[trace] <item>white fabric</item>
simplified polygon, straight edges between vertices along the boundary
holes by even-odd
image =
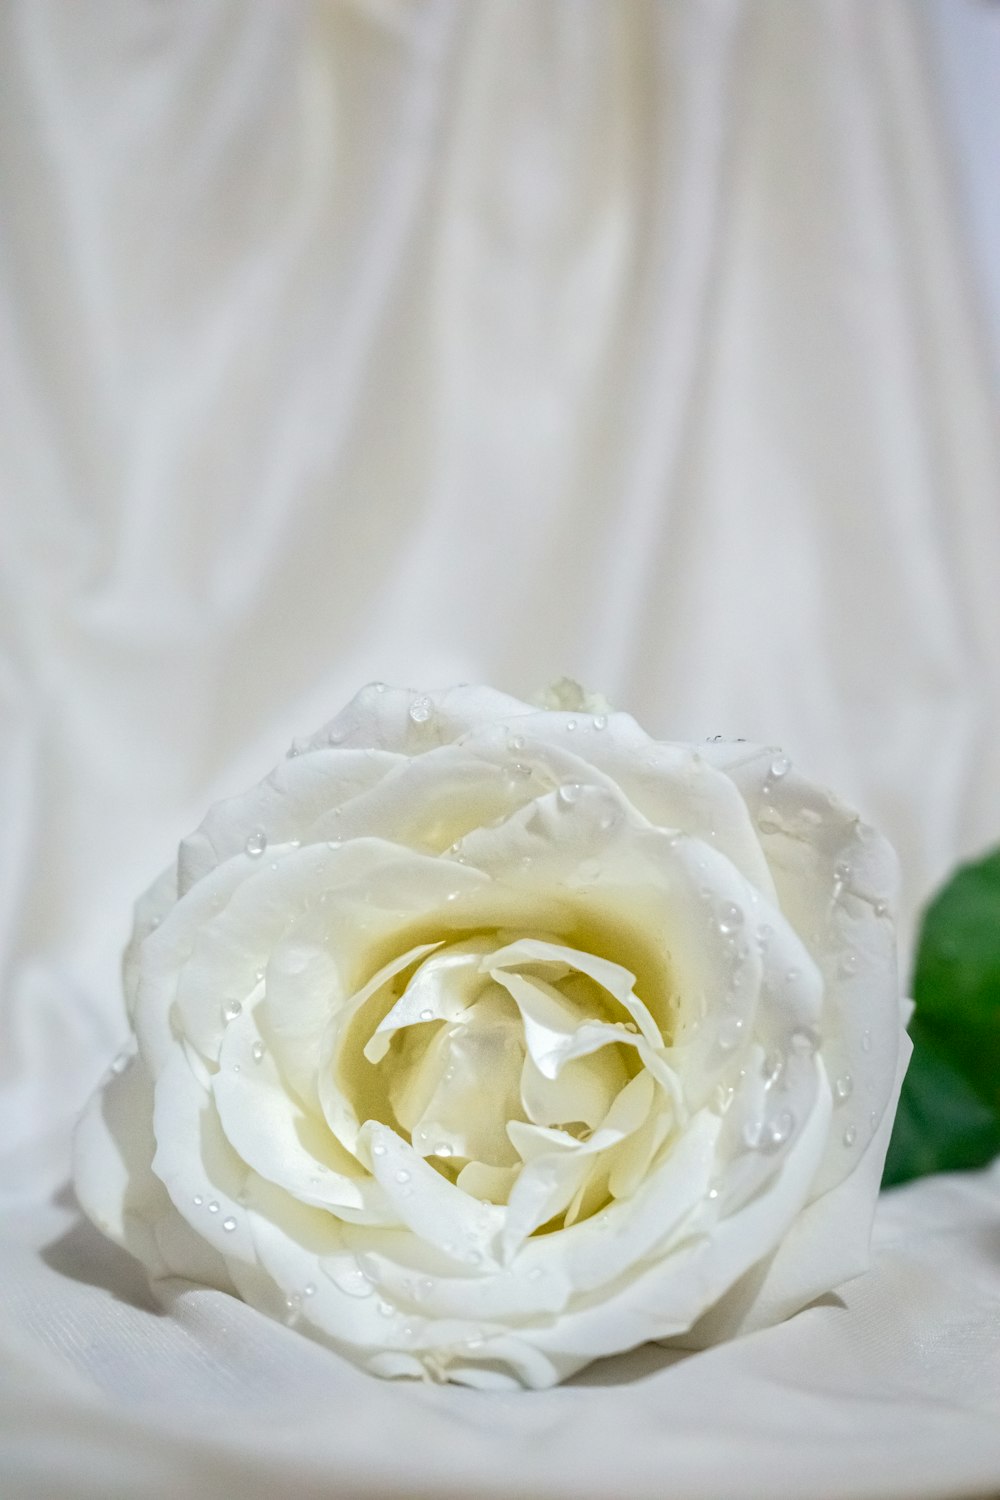
[[[666,736],[733,734],[772,740],[866,811],[901,850],[909,914],[955,859],[1000,837],[1000,471],[983,350],[952,194],[920,7],[901,0],[634,0],[372,0],[322,5],[261,0],[12,0],[0,9],[0,849],[0,1177],[7,1205],[1,1258],[4,1473],[17,1495],[183,1493],[501,1494],[958,1495],[1000,1486],[995,1175],[923,1184],[885,1201],[879,1233],[897,1240],[835,1306],[666,1369],[645,1353],[578,1388],[513,1399],[378,1385],[216,1294],[187,1294],[165,1318],[132,1307],[128,1266],[45,1200],[65,1181],[69,1124],[124,1032],[117,969],[133,899],[216,795],[248,784],[369,677],[424,684],[476,679],[519,693],[569,671]]]

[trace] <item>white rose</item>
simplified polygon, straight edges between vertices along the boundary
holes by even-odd
[[[139,906],[124,977],[139,1056],[117,1062],[80,1125],[75,1163],[78,1197],[96,1224],[145,1263],[154,1282],[171,1276],[233,1292],[382,1376],[428,1375],[473,1385],[551,1385],[592,1360],[655,1339],[698,1344],[785,1317],[861,1269],[906,1047],[897,986],[893,919],[895,861],[889,846],[832,796],[799,777],[781,753],[741,743],[658,744],[627,715],[569,707],[544,711],[482,687],[418,694],[374,685],[252,791],[217,805]]]

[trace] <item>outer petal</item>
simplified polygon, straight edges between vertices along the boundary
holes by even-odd
[[[135,1058],[91,1099],[77,1129],[74,1145],[74,1184],[79,1202],[95,1225],[143,1263],[152,1281],[177,1277],[230,1292],[233,1288],[224,1259],[189,1228],[173,1206],[162,1184],[151,1169],[156,1145],[152,1129],[153,1087],[142,1060]]]
[[[771,749],[723,743],[705,745],[703,752],[733,779],[756,822],[784,914],[822,966],[825,999],[819,1025],[823,1040],[822,1054],[831,1082],[838,1119],[811,1193],[814,1198],[845,1179],[874,1135],[891,1099],[902,1034],[893,916],[897,902],[898,862],[890,845],[837,798],[794,773],[787,758]],[[853,1132],[854,1149],[843,1149],[844,1131]]]

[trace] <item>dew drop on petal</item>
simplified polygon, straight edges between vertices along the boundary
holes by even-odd
[[[856,1129],[852,1126],[848,1126],[843,1133],[843,1142],[845,1147],[849,1148],[853,1146],[856,1140]]]
[[[225,1002],[222,1008],[223,1019],[228,1023],[233,1021],[242,1013],[242,1005],[240,1001],[235,999],[230,999]]]
[[[409,1182],[411,1173],[404,1168],[400,1168],[395,1174],[395,1180],[401,1184]]]
[[[599,714],[594,716],[592,723],[594,730],[601,731],[607,727],[608,721],[607,715],[603,714]]]
[[[220,1210],[220,1206],[218,1202],[213,1200],[208,1205],[208,1212],[212,1214],[217,1214]]]
[[[193,1202],[196,1207],[201,1207],[204,1201],[202,1194],[195,1194],[193,1200]]]
[[[306,1298],[313,1297],[316,1293],[316,1287],[313,1283],[309,1283],[304,1286],[302,1295]]]
[[[743,1017],[731,1016],[723,1019],[718,1028],[717,1040],[719,1048],[725,1051],[731,1050],[737,1046],[744,1028]]]
[[[872,1044],[871,1028],[865,1028],[862,1035],[862,1049],[866,1052],[871,1052]]]
[[[380,1157],[385,1155],[387,1148],[383,1142],[376,1142],[372,1148],[372,1154]]]
[[[259,1040],[254,1042],[251,1051],[253,1060],[258,1063],[262,1061],[265,1051],[264,1044]]]
[[[858,967],[858,956],[854,953],[848,953],[842,959],[839,966],[839,972],[844,977],[850,977],[857,973]]]
[[[366,1276],[359,1263],[330,1272],[331,1278],[336,1286],[347,1295],[354,1298],[362,1299],[372,1295],[373,1289],[370,1278]]]
[[[568,807],[574,805],[579,799],[582,789],[579,783],[563,783],[558,789],[557,796],[560,803],[564,806]]]
[[[716,1086],[713,1097],[714,1107],[719,1114],[724,1114],[730,1106],[735,1095],[734,1085],[721,1083]]]
[[[816,1030],[810,1027],[803,1027],[795,1029],[791,1034],[790,1043],[793,1051],[800,1055],[812,1055],[818,1050],[820,1043],[820,1038]]]
[[[247,855],[251,858],[258,858],[263,855],[267,847],[267,837],[263,830],[255,829],[247,836],[244,847]]]
[[[743,913],[737,905],[730,903],[723,907],[718,920],[718,930],[724,934],[730,934],[739,928],[744,921]]]
[[[791,768],[791,761],[786,755],[778,755],[772,761],[769,768],[769,775],[775,779],[781,779],[786,776]]]
[[[434,1154],[443,1158],[448,1158],[452,1156],[453,1152],[452,1146],[446,1142],[441,1142],[436,1146]]]
[[[434,1011],[428,1007],[421,1010],[419,1014],[419,1020],[426,1022],[432,1020],[434,1017]]]
[[[574,719],[569,719],[566,723],[565,727],[567,731],[572,732],[576,730],[577,726],[577,721]]]
[[[873,906],[874,913],[878,917],[883,917],[887,915],[889,910],[889,906],[887,902],[883,900],[877,900]]]
[[[768,1142],[774,1148],[779,1147],[789,1140],[794,1129],[795,1121],[791,1111],[785,1110],[772,1120],[768,1128]]]
[[[378,1311],[380,1315],[387,1318],[393,1316],[395,1309],[393,1304],[383,1300],[378,1302]]]
[[[426,723],[431,717],[433,709],[430,701],[425,697],[418,697],[411,705],[408,712],[412,722],[416,724]]]
[[[111,1072],[117,1076],[123,1074],[131,1064],[133,1055],[126,1050],[119,1053],[114,1059],[110,1065]]]
[[[846,1073],[837,1078],[834,1087],[835,1096],[838,1102],[844,1102],[849,1098],[853,1090],[853,1080],[850,1073]]]
[[[222,1227],[225,1233],[231,1233],[235,1231],[237,1227],[237,1222],[235,1218],[231,1217],[228,1217],[222,1221]]]

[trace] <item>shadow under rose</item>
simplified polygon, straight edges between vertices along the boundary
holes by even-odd
[[[78,1219],[57,1238],[42,1248],[39,1254],[43,1262],[58,1274],[79,1282],[107,1290],[116,1300],[162,1317],[163,1310],[152,1296],[143,1270],[128,1253],[105,1238],[82,1214],[71,1185],[67,1183],[53,1198],[58,1207],[77,1211]]]
[[[565,1382],[565,1386],[604,1387],[631,1384],[654,1377],[672,1366],[708,1351],[712,1347],[687,1349],[661,1346],[652,1342],[621,1354],[598,1360]],[[817,1298],[794,1316],[798,1317],[812,1309],[827,1308],[846,1310],[846,1305],[837,1294],[831,1292]]]

